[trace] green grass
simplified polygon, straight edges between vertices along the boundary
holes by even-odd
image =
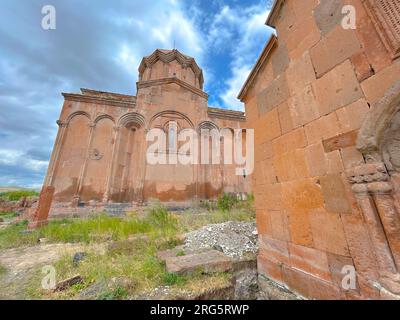
[[[7,271],[7,270],[4,266],[0,265],[0,276],[6,273]]]
[[[57,282],[80,273],[85,282],[58,294],[49,294],[42,291],[40,284],[40,274],[35,278],[27,291],[27,298],[43,298],[68,299],[73,298],[83,289],[95,283],[101,283],[110,284],[114,278],[121,278],[128,279],[128,285],[105,286],[96,298],[105,300],[120,299],[128,298],[140,292],[164,285],[198,291],[228,282],[228,276],[224,274],[211,276],[200,274],[189,276],[180,276],[166,272],[164,263],[156,257],[156,253],[161,250],[171,249],[181,244],[180,234],[199,228],[205,225],[230,221],[253,221],[255,214],[250,203],[242,202],[229,211],[218,210],[195,213],[190,211],[179,214],[169,213],[162,205],[155,205],[149,208],[144,216],[140,217],[136,214],[132,214],[125,217],[111,217],[104,214],[84,219],[78,219],[51,221],[47,226],[29,233],[21,233],[27,226],[27,220],[0,230],[0,249],[19,247],[29,245],[36,245],[39,238],[47,238],[48,243],[84,243],[89,244],[106,242],[111,239],[118,243],[126,244],[130,250],[109,250],[101,253],[88,249],[86,258],[77,265],[73,264],[72,255],[64,255],[55,265],[57,272]]]
[[[120,286],[119,286],[115,288],[101,293],[97,298],[97,300],[120,300],[124,299],[128,295],[128,291],[124,288]]]
[[[188,278],[189,277],[180,275],[173,273],[163,273],[162,280],[163,284],[168,286],[177,285],[181,285],[185,284],[188,280]]]
[[[16,217],[18,215],[14,212],[0,212],[0,218],[5,219],[11,219]]]
[[[39,193],[37,191],[33,190],[12,190],[14,191],[10,191],[2,192],[0,194],[0,198],[1,198],[8,201],[19,201],[21,198],[26,197],[34,197],[39,195]]]
[[[111,217],[104,214],[85,219],[79,219],[52,221],[46,226],[30,233],[20,233],[27,229],[27,221],[23,221],[17,224],[11,225],[4,229],[0,230],[0,249],[12,248],[36,244],[39,238],[45,238],[51,243],[96,243],[103,242],[110,239],[116,241],[126,240],[129,236],[137,234],[146,234],[150,237],[155,238],[170,238],[171,243],[168,245],[175,245],[174,237],[178,234],[193,230],[208,224],[221,223],[227,221],[250,221],[254,219],[255,215],[254,210],[247,207],[249,204],[241,204],[243,208],[235,208],[228,211],[222,211],[218,210],[199,214],[188,212],[179,215],[169,213],[164,207],[157,205],[148,208],[146,217],[138,217],[136,214],[125,218],[115,217]]]

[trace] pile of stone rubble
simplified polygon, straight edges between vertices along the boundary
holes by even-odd
[[[184,246],[185,251],[196,251],[204,249],[214,249],[223,252],[225,255],[234,259],[240,259],[250,255],[257,254],[258,248],[258,236],[255,222],[235,222],[231,221],[225,223],[206,226],[202,228],[187,234]]]

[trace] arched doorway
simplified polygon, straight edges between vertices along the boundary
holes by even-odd
[[[143,186],[145,163],[145,121],[143,116],[137,113],[129,113],[121,117],[115,130],[115,138],[112,167],[110,169],[111,173],[109,185],[109,191],[106,200],[116,203],[120,203],[135,202],[140,203],[143,199]]]
[[[386,93],[371,109],[359,132],[357,147],[363,154],[365,159],[365,164],[352,168],[347,173],[349,180],[364,218],[373,247],[379,270],[379,285],[385,290],[393,294],[400,295],[400,219],[399,190],[400,180],[399,176],[400,162],[400,81],[391,87]]]

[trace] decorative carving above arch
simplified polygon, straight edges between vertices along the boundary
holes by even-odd
[[[143,128],[146,127],[146,122],[144,116],[138,113],[134,112],[130,113],[128,113],[124,115],[119,119],[118,124],[120,126],[125,126],[132,125],[139,129],[139,128]]]
[[[111,116],[107,114],[101,114],[99,115],[98,115],[94,121],[95,125],[96,124],[100,121],[104,119],[108,119],[112,121],[115,125],[115,119]]]
[[[157,123],[155,126],[155,122],[159,119],[162,118],[166,118],[166,122],[173,121],[177,121],[182,120],[187,123],[190,128],[194,128],[194,125],[190,118],[184,114],[180,112],[171,110],[166,110],[168,111],[163,111],[153,116],[149,122],[148,129],[150,129],[154,127],[160,127]],[[179,125],[181,129],[185,129],[186,126]],[[163,123],[164,125],[164,120]]]
[[[81,115],[87,117],[90,121],[91,119],[91,117],[87,112],[83,111],[76,111],[69,115],[66,121],[66,123],[70,123],[74,117],[80,116]]]
[[[198,126],[198,130],[200,131],[202,129],[206,129],[210,130],[214,129],[219,130],[219,128],[214,122],[210,121],[205,121],[201,122]]]

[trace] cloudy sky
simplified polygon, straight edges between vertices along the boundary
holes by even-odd
[[[244,106],[235,98],[272,31],[264,25],[272,0],[116,0],[0,0],[0,186],[21,186],[38,188],[42,183],[57,131],[56,123],[63,101],[61,92],[79,92],[80,87],[129,94],[136,94],[137,69],[143,56],[148,55],[157,48],[172,49],[175,40],[177,49],[193,57],[203,69],[205,77],[205,90],[210,94],[209,105],[222,108],[242,110]],[[41,11],[44,5],[53,5],[56,9],[56,30],[43,30],[41,26],[43,15]]]

